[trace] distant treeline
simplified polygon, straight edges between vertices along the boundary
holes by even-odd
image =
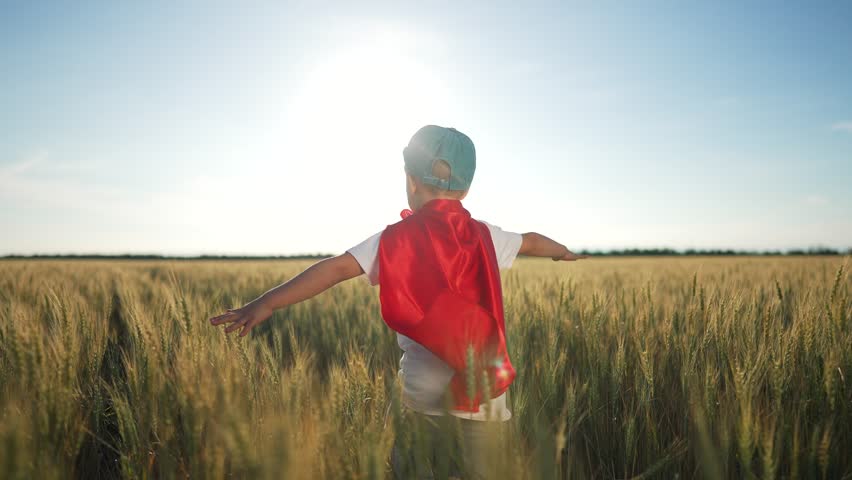
[[[598,256],[757,256],[852,255],[852,247],[845,250],[822,247],[815,247],[807,249],[769,250],[696,249],[677,250],[669,248],[596,250],[580,250],[576,253]],[[317,254],[268,256],[228,255],[176,256],[152,254],[122,254],[118,255],[78,254],[50,255],[46,254],[24,255],[7,255],[0,258],[5,259],[47,259],[112,260],[317,260],[329,257],[333,254]]]
[[[784,251],[778,250],[744,250],[722,249],[695,249],[677,250],[668,248],[646,249],[596,250],[580,250],[578,253],[599,256],[789,256],[812,255],[852,255],[852,247],[842,250],[823,247],[815,247],[807,249],[793,249]]]
[[[43,259],[96,260],[316,260],[331,257],[331,254],[307,254],[297,255],[263,256],[237,255],[209,255],[187,256],[177,256],[154,254],[65,254],[58,255],[43,254],[36,254],[32,255],[7,255],[0,258],[5,259]]]

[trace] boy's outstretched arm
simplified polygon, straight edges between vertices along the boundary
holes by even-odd
[[[231,323],[225,330],[226,334],[241,328],[239,336],[245,336],[256,326],[268,319],[275,309],[282,308],[309,299],[342,281],[353,278],[363,273],[362,268],[351,254],[347,252],[341,255],[323,260],[313,265],[288,281],[266,292],[261,296],[238,309],[229,309],[223,314],[210,318],[210,324],[215,325]]]
[[[571,261],[588,258],[588,255],[578,255],[572,252],[565,246],[543,235],[533,232],[522,234],[522,243],[518,253],[522,255],[542,257],[549,257],[556,261],[562,260],[565,261]]]

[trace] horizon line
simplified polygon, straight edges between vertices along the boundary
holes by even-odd
[[[800,256],[804,255],[827,256],[839,256],[852,255],[852,246],[845,249],[826,247],[792,248],[788,249],[739,249],[717,248],[695,248],[677,249],[665,247],[653,248],[588,249],[577,249],[575,253],[596,256]],[[11,253],[0,256],[0,259],[114,259],[163,260],[225,260],[229,259],[246,260],[276,260],[322,259],[335,256],[335,254],[322,252],[314,253],[286,254],[271,255],[267,254],[207,254],[179,255],[156,253],[119,253],[115,254],[95,253],[69,253],[57,254],[45,253],[23,254]]]

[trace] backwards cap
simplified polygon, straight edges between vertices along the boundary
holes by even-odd
[[[469,190],[476,167],[476,158],[474,145],[469,137],[453,128],[448,128],[432,125],[427,125],[418,130],[411,139],[408,145],[403,151],[406,172],[424,183],[445,190]],[[451,174],[448,180],[439,178],[432,175],[433,163],[441,159],[449,165]]]

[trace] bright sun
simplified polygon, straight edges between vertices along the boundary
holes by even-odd
[[[401,156],[401,149],[416,129],[427,123],[435,123],[446,99],[439,76],[416,61],[410,53],[411,45],[404,36],[384,34],[319,59],[315,67],[307,73],[289,111],[289,137],[308,150],[311,157],[319,161],[332,161],[336,158],[353,159],[353,155],[363,155],[362,161],[371,162],[375,157],[387,155]]]

